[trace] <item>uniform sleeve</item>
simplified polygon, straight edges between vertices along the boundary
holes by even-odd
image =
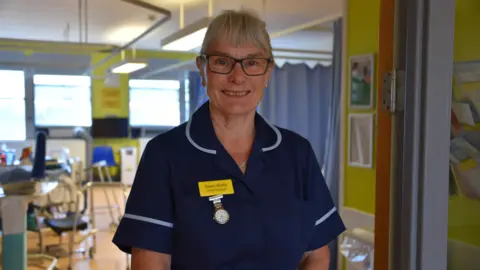
[[[127,253],[131,253],[132,247],[144,249],[167,254],[171,254],[172,248],[172,230],[174,225],[173,214],[173,201],[167,160],[161,153],[161,149],[156,147],[154,139],[149,141],[142,155],[127,202],[124,215],[121,220],[113,239],[113,243],[121,250]]]
[[[346,230],[346,229],[334,203],[331,195],[321,171],[320,167],[310,143],[308,143],[307,166],[307,178],[309,182],[307,186],[310,187],[308,192],[309,200],[313,203],[312,208],[314,212],[314,230],[308,249],[309,252],[327,245]]]

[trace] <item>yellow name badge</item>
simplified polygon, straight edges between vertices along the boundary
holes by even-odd
[[[223,180],[218,180],[206,181],[198,182],[199,190],[201,198],[202,197],[207,197],[219,195],[223,195],[234,194],[234,190],[232,180],[230,179],[227,179]]]

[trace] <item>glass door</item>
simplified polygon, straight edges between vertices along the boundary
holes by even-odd
[[[447,270],[471,270],[480,269],[480,116],[480,34],[478,26],[480,25],[480,0],[456,0],[455,8],[453,69],[453,78],[451,112],[449,182],[448,217],[448,243]]]

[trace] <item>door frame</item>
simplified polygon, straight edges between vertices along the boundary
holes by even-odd
[[[450,128],[450,114],[452,90],[453,56],[455,13],[455,0],[396,0],[396,28],[398,32],[395,42],[397,46],[395,52],[396,57],[395,68],[405,71],[404,111],[395,114],[392,133],[396,138],[396,143],[392,145],[393,157],[397,160],[392,176],[390,199],[390,270],[437,269],[447,269],[448,214],[449,164]]]

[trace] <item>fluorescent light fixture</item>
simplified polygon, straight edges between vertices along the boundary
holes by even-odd
[[[196,48],[201,47],[211,18],[209,17],[205,17],[189,25],[167,37],[161,40],[162,50],[181,51],[190,51]]]
[[[148,64],[146,61],[130,60],[125,60],[116,65],[111,68],[111,72],[117,74],[129,74],[144,68],[148,66]]]

